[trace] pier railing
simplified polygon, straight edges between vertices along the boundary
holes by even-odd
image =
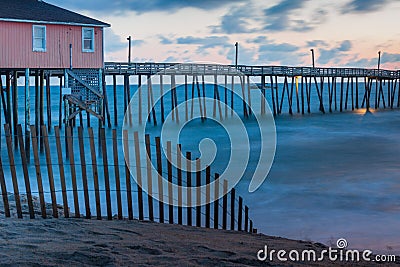
[[[142,75],[153,75],[157,74],[174,75],[237,75],[240,73],[249,76],[282,76],[329,77],[348,77],[396,79],[400,78],[400,71],[356,68],[326,68],[275,66],[251,66],[241,65],[237,66],[229,65],[207,64],[169,63],[130,63],[132,64],[117,62],[105,62],[105,75],[119,74]]]

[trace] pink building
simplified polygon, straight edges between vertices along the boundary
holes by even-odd
[[[57,7],[39,0],[0,0],[2,8],[0,10],[0,69],[63,69],[70,68],[72,63],[72,68],[103,68],[104,60],[104,36],[103,31],[104,27],[109,27],[110,25],[100,21]]]

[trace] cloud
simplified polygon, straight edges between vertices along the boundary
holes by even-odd
[[[257,60],[258,64],[270,64],[274,62],[285,65],[298,65],[302,63],[302,58],[301,47],[297,46],[287,43],[277,43],[273,40],[270,40],[264,37],[263,44],[259,46],[258,53],[258,58]],[[262,38],[257,38],[260,39]]]
[[[228,37],[224,36],[212,36],[201,38],[203,37],[186,36],[188,37],[181,37],[177,39],[177,44],[184,45],[197,45],[204,49],[213,48],[220,46],[227,46],[228,44]]]
[[[330,63],[338,63],[343,56],[347,55],[346,51],[347,52],[351,51],[352,45],[351,41],[347,40],[346,40],[342,42],[337,46],[330,49],[318,49],[319,55],[317,60],[319,64],[323,64],[324,65]]]
[[[324,9],[320,8],[312,11],[313,12],[310,18],[304,19],[302,18],[307,15],[300,12],[296,12],[302,9],[309,0],[301,0],[295,1],[287,0],[283,0],[275,5],[264,10],[264,24],[265,22],[264,30],[273,31],[286,31],[307,32],[312,30],[322,24],[326,21],[328,16],[328,12]],[[294,19],[293,17],[294,13],[295,13],[298,18]]]
[[[118,13],[125,11],[132,11],[138,13],[143,13],[157,11],[166,12],[166,13],[189,7],[205,10],[211,10],[234,3],[245,2],[248,0],[217,0],[219,1],[211,0],[170,0],[166,1],[162,0],[148,0],[144,1],[140,0],[117,0],[113,1],[105,0],[88,0],[84,1],[78,0],[65,1],[57,0],[50,0],[49,3],[64,6],[78,10],[85,10],[99,13],[108,14],[111,12]]]
[[[342,7],[342,12],[343,14],[350,13],[365,13],[374,12],[380,10],[386,6],[388,4],[392,2],[399,1],[397,0],[352,0]]]
[[[105,45],[105,52],[108,53],[116,52],[122,50],[123,50],[128,48],[128,42],[120,38],[122,37],[118,35],[110,28],[106,28],[104,32],[104,39],[106,40]],[[132,45],[133,47],[137,47],[142,46],[145,42],[144,40],[132,39]]]
[[[164,36],[160,35],[158,36],[160,40],[160,42],[161,44],[166,45],[172,44],[175,42],[169,38],[168,38]]]
[[[386,63],[396,63],[400,62],[400,54],[384,53],[382,53],[381,60],[383,64]]]
[[[218,26],[212,26],[212,32],[214,33],[237,34],[254,32],[256,30],[249,28],[252,24],[253,5],[242,5],[240,6],[235,6],[230,9],[227,14],[221,17],[221,24]]]
[[[320,46],[327,47],[328,45],[328,43],[326,41],[322,40],[313,40],[311,41],[307,41],[307,46],[312,47],[322,47]]]

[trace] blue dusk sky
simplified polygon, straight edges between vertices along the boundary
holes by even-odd
[[[310,48],[314,48],[317,66],[357,67],[377,68],[378,51],[382,51],[382,68],[391,69],[400,69],[400,0],[281,0],[262,1],[248,0],[169,0],[165,1],[157,0],[88,0],[84,1],[78,0],[65,1],[57,0],[48,0],[48,2],[98,19],[113,25],[105,31],[106,61],[127,61],[127,36],[131,35],[133,39],[132,61],[141,62],[213,62],[223,64],[232,64],[235,56],[235,42],[239,42],[239,64],[307,66],[311,64]]]

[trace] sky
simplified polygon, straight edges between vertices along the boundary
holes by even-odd
[[[354,67],[377,68],[378,60],[378,51],[382,51],[381,68],[388,69],[400,69],[400,32],[399,28],[400,0],[268,0],[145,0],[84,0],[46,0],[48,2],[109,23],[113,27],[105,29],[105,61],[127,61],[128,53],[128,36],[132,36],[132,62],[203,62],[225,64],[235,64],[235,43],[239,42],[239,64],[260,65],[310,66],[312,62],[310,48],[315,50],[316,66],[327,67]]]

